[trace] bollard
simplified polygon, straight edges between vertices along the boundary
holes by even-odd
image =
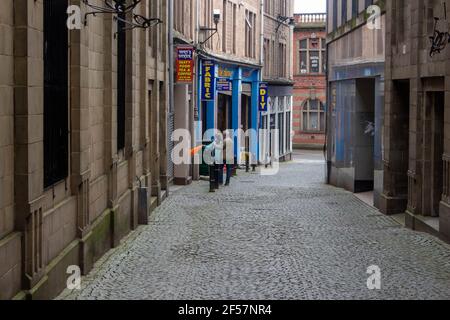
[[[250,170],[250,160],[249,155],[250,154],[246,153],[245,158],[246,164],[245,162],[246,169],[247,174]]]
[[[219,164],[215,164],[214,166],[215,178],[215,184],[214,182],[215,189],[219,190],[220,178],[220,166]]]
[[[209,192],[213,193],[214,191],[215,193],[215,178],[214,180],[215,172],[214,165],[209,165],[209,183],[210,187]]]

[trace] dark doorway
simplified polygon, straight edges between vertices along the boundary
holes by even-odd
[[[250,124],[251,114],[251,97],[245,94],[241,94],[241,127],[244,132],[247,132],[250,127],[251,123]],[[245,152],[249,152],[250,148],[249,143],[249,137],[247,136],[243,136],[245,137],[245,141],[241,142],[245,144],[241,145],[241,146],[245,146]]]
[[[443,165],[444,143],[444,92],[434,92],[427,95],[428,102],[426,119],[430,141],[425,141],[425,149],[430,148],[429,152],[424,152],[429,154],[429,159],[425,159],[430,161],[430,172],[429,191],[431,203],[429,205],[429,215],[433,217],[439,217],[440,203],[442,199],[443,189]],[[429,142],[429,147],[427,146],[427,142]]]
[[[223,133],[227,130],[231,128],[231,96],[223,94],[219,94],[218,97],[218,130],[219,130]]]
[[[374,150],[375,142],[374,138],[375,134],[375,79],[358,79],[356,82],[356,96],[355,121],[354,149],[355,171],[355,193],[371,191],[374,189]]]
[[[409,185],[409,176],[408,178],[410,150],[409,152],[410,134],[410,85],[409,80],[399,80],[393,82],[391,109],[391,114],[396,116],[391,116],[390,131],[389,137],[390,141],[389,153],[391,159],[395,159],[390,164],[392,191],[392,196],[404,200],[401,207],[397,211],[402,212],[406,211],[408,203]]]

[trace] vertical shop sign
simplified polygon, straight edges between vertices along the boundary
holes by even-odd
[[[216,67],[214,61],[210,60],[205,60],[203,61],[202,70],[202,93],[201,100],[204,101],[214,101],[216,88],[215,81],[215,72]]]
[[[190,46],[181,46],[177,48],[176,63],[176,83],[184,83],[188,84],[193,83],[194,75],[194,48]]]

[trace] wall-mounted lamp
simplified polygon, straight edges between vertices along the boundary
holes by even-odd
[[[200,26],[200,31],[205,31],[205,32],[209,31],[213,31],[207,39],[206,39],[202,42],[199,44],[203,45],[213,37],[218,31],[218,24],[220,23],[221,17],[221,13],[220,9],[215,9],[213,12],[213,21],[215,25],[215,28],[201,27]]]
[[[117,31],[120,32],[137,28],[146,29],[157,25],[163,22],[158,18],[147,18],[141,15],[137,15],[132,12],[143,0],[131,0],[131,3],[127,4],[127,0],[103,0],[103,6],[97,5],[90,2],[92,0],[82,0],[85,5],[92,9],[92,11],[86,13],[84,19],[84,24],[87,25],[87,18],[90,14],[95,17],[98,14],[110,14],[114,15],[114,20],[123,22],[126,26],[129,26]],[[128,13],[132,13],[133,17],[131,21],[122,18]]]
[[[280,28],[283,23],[287,23],[290,27],[295,26],[295,19],[292,17],[288,17],[280,15],[279,14],[277,18],[278,24],[278,25],[276,30],[277,34]]]

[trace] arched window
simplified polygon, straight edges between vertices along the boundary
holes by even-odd
[[[310,38],[300,40],[299,45],[299,74],[314,74],[325,73],[326,69],[326,55],[325,51],[326,47],[326,43],[325,39],[317,37],[315,34],[312,34]]]
[[[302,130],[305,132],[325,132],[325,109],[323,104],[317,99],[309,99],[303,104],[302,117]]]

